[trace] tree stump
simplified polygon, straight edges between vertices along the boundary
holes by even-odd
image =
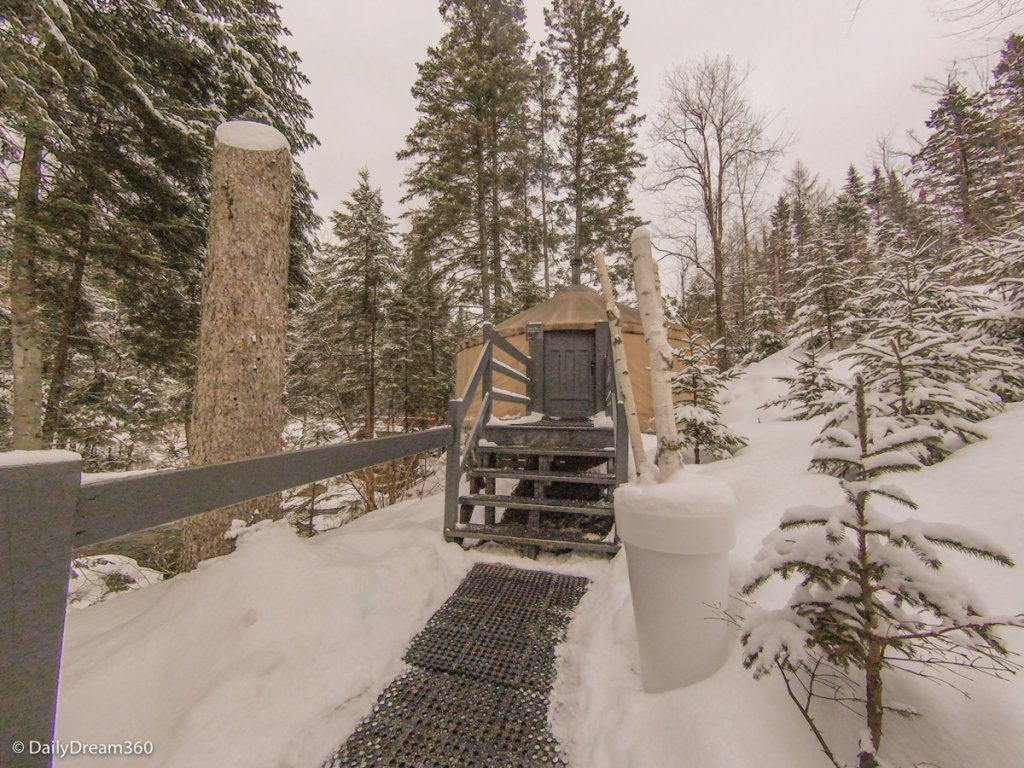
[[[201,320],[196,381],[191,418],[189,454],[192,467],[279,452],[284,421],[285,348],[291,193],[291,155],[287,138],[270,126],[244,121],[230,121],[218,126],[214,143],[208,247],[203,279]],[[233,545],[223,537],[234,518],[248,523],[282,516],[278,494],[192,517],[184,522],[180,570],[190,570],[201,560],[230,552]]]

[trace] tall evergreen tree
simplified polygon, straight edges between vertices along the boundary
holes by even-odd
[[[921,190],[939,217],[940,226],[946,242],[952,242],[961,235],[975,237],[993,231],[999,207],[1005,202],[996,186],[998,156],[992,141],[992,125],[986,110],[984,96],[970,91],[952,77],[926,123],[932,132],[913,160],[918,169]]]
[[[785,194],[780,194],[769,217],[770,228],[765,247],[765,253],[769,269],[769,275],[774,296],[784,310],[789,301],[788,280],[794,256],[795,248],[793,229],[792,210]]]
[[[521,154],[525,140],[523,120],[530,81],[524,11],[521,0],[443,0],[438,8],[448,29],[438,44],[429,48],[412,91],[420,115],[398,156],[413,161],[405,181],[407,192],[402,201],[420,204],[413,221],[419,241],[430,249],[431,256],[454,284],[459,301],[479,308],[483,320],[493,320],[495,305],[501,302],[507,279],[504,247],[508,244],[510,220],[514,219],[515,205],[510,200],[517,188],[521,191]]]
[[[999,61],[993,71],[993,80],[988,92],[990,108],[993,114],[995,139],[1002,162],[1000,168],[999,185],[1007,200],[1007,206],[1000,217],[1002,226],[1011,226],[1017,220],[1024,205],[1024,34],[1012,33],[1007,39],[1001,52]]]
[[[208,191],[209,145],[213,127],[227,117],[252,117],[280,125],[298,150],[308,146],[313,137],[299,129],[309,115],[309,106],[297,93],[302,80],[297,61],[273,36],[283,36],[275,5],[225,2],[204,6],[173,0],[154,13],[149,5],[117,0],[99,5],[46,3],[17,7],[2,37],[7,51],[0,144],[24,148],[23,179],[13,180],[24,203],[9,220],[19,258],[13,260],[16,338],[24,326],[34,329],[30,355],[50,376],[37,376],[36,393],[46,384],[46,395],[14,410],[38,426],[43,442],[78,440],[70,425],[98,421],[69,412],[72,407],[87,411],[100,401],[86,394],[117,380],[104,366],[115,364],[125,378],[125,366],[153,384],[187,381],[191,374]],[[307,184],[298,174],[293,221],[296,264],[315,222]],[[117,361],[98,351],[112,335],[122,344]],[[24,323],[24,304],[35,304],[39,320]],[[176,395],[181,420],[188,401]]]
[[[551,7],[543,12],[549,35],[544,45],[559,75],[561,107],[558,172],[571,266],[575,269],[590,268],[593,252],[600,248],[609,253],[628,252],[630,234],[640,221],[632,213],[629,191],[637,170],[644,164],[643,156],[636,148],[637,129],[644,118],[634,113],[637,102],[637,77],[620,38],[630,19],[615,0],[553,0]],[[612,264],[612,271],[618,282],[630,282],[627,260]]]
[[[813,222],[814,234],[804,236],[814,238],[805,245],[801,262],[793,268],[792,281],[799,287],[793,299],[797,308],[792,330],[793,334],[805,336],[805,345],[819,346],[823,344],[834,350],[842,337],[848,333],[852,307],[850,301],[853,294],[852,278],[854,266],[846,257],[846,250],[837,230],[835,208],[827,207],[819,210]]]
[[[544,297],[549,297],[552,291],[554,263],[561,241],[554,202],[557,185],[555,173],[557,167],[555,150],[552,145],[555,138],[559,118],[557,78],[549,57],[542,51],[536,54],[533,64],[535,121],[534,137],[537,191],[540,214]]]
[[[855,166],[851,164],[848,169],[846,183],[834,203],[834,220],[837,238],[845,261],[854,266],[858,273],[865,274],[871,272],[871,256],[868,246],[869,224],[870,214],[866,203],[867,191],[862,179]]]
[[[330,219],[337,244],[323,247],[312,272],[314,283],[303,319],[302,352],[293,358],[293,365],[305,370],[305,396],[313,398],[317,415],[331,417],[347,427],[349,432],[368,439],[375,435],[378,413],[378,375],[381,370],[384,316],[395,268],[396,250],[392,240],[393,226],[385,214],[380,189],[371,187],[368,169],[360,169],[357,186]]]

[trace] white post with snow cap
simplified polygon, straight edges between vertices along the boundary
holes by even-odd
[[[667,691],[701,681],[719,669],[729,653],[729,626],[716,613],[716,607],[725,608],[728,600],[728,556],[735,543],[734,504],[732,490],[722,482],[694,472],[679,472],[662,484],[643,479],[616,489],[614,500],[617,531],[625,546],[640,656],[643,687],[648,694]]]

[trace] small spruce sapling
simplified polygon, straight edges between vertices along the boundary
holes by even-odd
[[[867,280],[867,289],[862,304],[867,334],[841,357],[853,359],[874,388],[891,396],[892,413],[908,425],[928,425],[944,436],[954,436],[965,443],[986,437],[977,424],[1002,409],[1004,403],[995,390],[1012,375],[1012,354],[986,329],[984,319],[992,307],[992,301],[978,290],[952,285],[952,275],[928,265],[924,254],[917,251],[894,251],[888,254],[887,267]],[[951,446],[936,443],[925,458],[929,463],[943,459]]]
[[[922,441],[930,439],[930,430],[906,426],[894,418],[872,417],[871,398],[859,376],[852,388],[853,406],[837,410],[821,434],[813,464],[839,479],[846,501],[831,508],[808,506],[787,510],[778,529],[767,537],[743,593],[748,596],[775,575],[800,579],[784,608],[769,611],[752,605],[741,630],[745,666],[758,678],[778,670],[790,695],[831,763],[839,768],[841,761],[814,719],[813,706],[819,700],[832,700],[863,717],[867,730],[858,747],[858,768],[877,768],[886,712],[912,716],[915,710],[884,698],[883,678],[892,672],[904,672],[953,685],[941,670],[950,668],[960,676],[973,671],[1001,678],[1020,669],[995,631],[1000,626],[1024,626],[1024,616],[988,616],[968,585],[943,571],[940,548],[978,557],[998,565],[1013,566],[1010,557],[981,536],[961,526],[930,523],[915,519],[895,520],[875,508],[876,496],[915,510],[918,506],[900,489],[881,480],[886,474],[920,470],[915,454]]]
[[[675,407],[675,417],[682,445],[693,450],[695,463],[701,463],[702,453],[704,457],[715,459],[734,454],[748,444],[745,438],[732,432],[721,420],[720,394],[726,383],[736,378],[738,374],[732,372],[722,373],[715,363],[722,341],[717,341],[710,344],[691,344],[688,349],[678,349],[675,354],[684,368],[672,376],[673,393],[687,399]]]
[[[825,413],[833,409],[836,404],[833,397],[840,385],[831,378],[828,367],[818,362],[818,350],[810,346],[801,358],[792,358],[796,364],[796,374],[791,377],[775,377],[777,381],[787,384],[789,388],[787,396],[763,404],[759,409],[766,409],[774,406],[791,407],[794,419],[806,420]]]

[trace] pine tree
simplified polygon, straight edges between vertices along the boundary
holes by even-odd
[[[222,3],[207,7],[171,0],[155,15],[148,6],[121,0],[97,5],[47,2],[18,9],[2,40],[12,54],[2,78],[6,86],[0,144],[25,147],[33,161],[21,165],[31,176],[44,160],[50,173],[25,179],[22,209],[10,223],[23,255],[31,251],[30,270],[17,269],[16,326],[21,329],[22,303],[34,303],[41,314],[33,355],[46,372],[46,398],[16,410],[39,425],[44,443],[76,444],[96,438],[96,431],[80,425],[101,423],[99,400],[89,394],[118,379],[106,365],[125,375],[127,367],[155,388],[171,387],[156,398],[177,403],[173,418],[180,422],[188,408],[187,392],[180,385],[191,377],[198,316],[198,288],[205,237],[210,129],[229,115],[282,122],[295,148],[306,148],[313,137],[297,129],[308,116],[308,104],[297,93],[302,81],[293,53],[279,62],[262,57],[260,47],[272,43],[260,35],[284,35],[280,24],[257,25],[277,18],[275,5]],[[298,173],[293,220],[296,267],[315,221],[308,186]],[[233,113],[233,103],[246,94],[258,94],[249,104],[263,104],[263,112]],[[111,336],[122,344],[116,356],[100,349]]]
[[[919,175],[919,186],[931,206],[938,214],[945,239],[950,242],[960,235],[975,237],[991,231],[996,224],[1000,207],[1005,206],[1005,197],[996,186],[998,158],[993,141],[991,121],[986,109],[984,95],[971,92],[952,77],[926,123],[932,132],[913,160]]]
[[[1013,33],[1007,39],[993,73],[993,80],[988,92],[990,109],[993,117],[995,139],[1001,161],[998,182],[1007,202],[1006,208],[1001,214],[998,228],[1011,227],[1019,218],[1020,212],[1024,206],[1024,35]]]
[[[855,166],[851,164],[848,169],[846,183],[834,202],[834,222],[839,246],[842,250],[842,257],[845,262],[855,266],[859,275],[871,272],[871,255],[868,248],[868,237],[869,213],[866,202],[867,190]]]
[[[557,77],[549,57],[542,50],[534,57],[533,68],[534,95],[533,99],[536,118],[534,132],[537,191],[540,210],[544,298],[551,295],[554,264],[562,237],[557,220],[554,195],[557,187],[556,172],[556,151],[552,146],[558,123],[558,100]]]
[[[785,348],[786,340],[782,334],[783,320],[776,298],[762,283],[756,290],[751,300],[750,321],[752,329],[751,348],[744,362],[757,362]]]
[[[357,185],[341,208],[331,215],[332,228],[337,244],[323,247],[311,276],[315,285],[304,313],[304,353],[292,364],[306,371],[307,395],[319,404],[317,416],[334,418],[352,434],[367,438],[375,437],[378,414],[378,376],[382,366],[381,353],[385,309],[394,273],[396,250],[392,240],[393,226],[383,211],[383,202],[380,190],[371,186],[368,169],[360,169]]]
[[[548,32],[545,48],[559,74],[562,108],[559,145],[560,161],[558,168],[564,215],[568,222],[567,238],[571,264],[590,269],[593,250],[602,249],[609,253],[628,251],[629,235],[640,222],[632,213],[629,188],[645,159],[636,148],[637,129],[644,118],[634,113],[637,102],[637,78],[620,36],[630,20],[615,0],[555,0],[543,13]],[[628,259],[611,266],[617,282],[629,283]]]
[[[770,269],[770,275],[774,296],[780,307],[785,308],[791,295],[788,288],[795,252],[792,213],[786,194],[780,194],[769,218],[770,226],[765,250]],[[792,312],[783,310],[788,319],[792,317]]]
[[[909,425],[927,426],[940,436],[954,435],[966,443],[986,437],[976,423],[1001,410],[1003,401],[992,390],[995,377],[1010,371],[1005,353],[993,344],[978,322],[980,313],[987,305],[985,298],[972,289],[950,286],[941,271],[923,264],[919,254],[906,252],[886,254],[887,268],[870,279],[862,305],[870,314],[872,330],[841,357],[853,359],[874,388],[889,398],[889,414]],[[950,448],[936,443],[926,458],[931,461],[942,459]]]
[[[950,272],[969,284],[984,284],[988,287],[984,299],[992,304],[974,317],[976,323],[989,335],[992,346],[1002,349],[1006,368],[991,387],[1006,401],[1018,401],[1024,398],[1024,227],[1017,227],[997,236],[968,244],[961,248],[952,262]]]
[[[741,634],[745,665],[758,678],[777,670],[824,752],[837,768],[843,764],[811,713],[817,699],[861,707],[868,735],[857,746],[859,768],[878,768],[885,711],[913,716],[915,709],[884,697],[884,679],[895,672],[907,672],[938,681],[937,668],[989,673],[997,676],[1018,671],[996,629],[1000,626],[1024,626],[1024,615],[1009,619],[985,615],[978,597],[959,578],[942,571],[941,548],[1012,567],[1011,557],[982,536],[963,527],[911,519],[899,521],[877,510],[876,497],[916,510],[917,506],[903,490],[886,482],[887,474],[920,470],[913,456],[923,451],[921,429],[907,428],[896,419],[874,417],[871,401],[876,398],[859,376],[850,391],[851,405],[835,413],[820,436],[812,465],[838,478],[846,500],[833,507],[804,506],[788,510],[759,553],[742,593],[750,595],[774,576],[798,576],[800,582],[783,608],[769,611],[755,606],[747,615]]]
[[[525,28],[525,13],[521,0],[454,0],[440,4],[441,15],[448,28],[438,45],[429,48],[412,91],[418,103],[419,117],[398,157],[414,161],[405,181],[407,191],[402,201],[422,204],[412,217],[418,240],[430,249],[431,257],[452,282],[460,302],[479,307],[483,321],[492,320],[507,284],[506,263],[503,250],[509,238],[508,223],[517,213],[506,210],[522,173],[516,173],[525,141],[523,121],[531,74],[526,55],[529,40]]]
[[[718,341],[711,343],[691,343],[689,350],[676,350],[677,357],[682,364],[682,370],[674,374],[672,382],[674,396],[686,399],[674,408],[680,440],[683,446],[692,449],[695,463],[701,463],[702,455],[713,460],[732,455],[748,444],[745,438],[732,432],[722,421],[720,395],[727,383],[737,377],[737,373],[722,373],[717,366],[718,345],[724,342]]]
[[[806,420],[829,412],[837,406],[835,394],[839,389],[839,384],[832,378],[829,368],[818,361],[818,349],[808,346],[800,358],[793,358],[796,365],[795,376],[775,378],[788,386],[787,396],[766,403],[759,408],[764,409],[776,406],[793,407],[793,419]]]
[[[847,259],[843,243],[838,232],[835,208],[821,208],[813,221],[813,232],[804,235],[808,240],[801,249],[802,262],[794,266],[790,278],[799,287],[793,300],[797,308],[791,332],[794,336],[803,336],[805,345],[819,346],[826,343],[829,349],[836,349],[840,340],[848,333],[851,310],[850,300],[854,293],[852,279],[855,266]]]

